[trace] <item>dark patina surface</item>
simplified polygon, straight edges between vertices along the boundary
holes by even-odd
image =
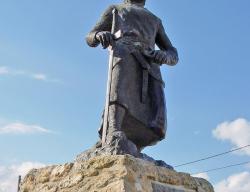
[[[115,146],[114,154],[131,154],[135,156],[139,156],[141,150],[145,147],[153,144],[165,138],[166,130],[167,126],[166,109],[164,94],[164,83],[161,75],[160,68],[161,64],[174,65],[178,62],[178,56],[177,51],[172,45],[165,32],[164,28],[160,19],[144,7],[146,0],[126,0],[122,3],[117,5],[111,5],[104,13],[99,21],[87,36],[86,40],[89,46],[95,47],[101,44],[104,48],[111,47],[113,51],[112,66],[112,74],[109,98],[108,130],[107,133],[106,148],[111,148]],[[116,10],[115,21],[116,21],[114,26],[114,10]],[[99,132],[102,136],[102,125]],[[160,50],[155,50],[156,44]],[[113,34],[111,32],[113,26]],[[119,33],[119,37],[115,36]]]

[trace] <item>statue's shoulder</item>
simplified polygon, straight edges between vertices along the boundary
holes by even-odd
[[[153,18],[156,20],[156,21],[161,22],[161,19],[156,15],[146,8],[144,8],[147,13]]]
[[[113,4],[109,5],[107,9],[111,10],[115,9],[120,10],[124,8],[126,6],[122,3],[120,4]]]
[[[124,9],[125,7],[126,9],[126,5],[123,3],[119,3],[121,4],[115,4],[111,5],[114,10],[114,8],[117,9],[119,11]]]
[[[113,9],[117,9],[118,5],[112,4],[107,7],[105,12],[109,12],[113,10]]]

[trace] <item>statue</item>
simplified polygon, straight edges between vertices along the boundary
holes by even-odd
[[[178,56],[177,51],[171,44],[165,32],[160,19],[144,8],[145,0],[125,0],[122,4],[110,6],[105,12],[101,19],[87,37],[87,42],[91,47],[95,47],[100,44],[105,49],[109,47],[110,55],[106,102],[101,128],[99,132],[102,139],[95,146],[79,155],[73,163],[51,166],[40,169],[32,169],[26,176],[21,183],[19,178],[18,192],[38,192],[58,191],[62,192],[77,191],[105,191],[126,192],[137,191],[152,192],[169,191],[182,192],[186,191],[207,192],[214,192],[212,185],[204,179],[193,177],[189,174],[176,172],[173,167],[160,160],[156,160],[140,152],[145,147],[154,144],[164,138],[166,133],[166,114],[164,94],[163,90],[164,84],[160,71],[161,64],[174,65],[178,62]],[[155,51],[155,43],[161,49]]]
[[[174,66],[178,61],[178,55],[177,51],[172,45],[165,31],[160,19],[144,7],[146,0],[124,0],[124,2],[118,5],[112,5],[105,11],[100,20],[87,36],[86,40],[89,46],[96,47],[100,44],[105,49],[109,47],[110,51],[110,60],[109,75],[106,104],[103,117],[102,125],[99,131],[100,137],[102,137],[102,146],[100,142],[98,147],[109,148],[112,154],[129,154],[137,156],[144,147],[152,145],[165,138],[167,124],[165,100],[164,95],[164,83],[161,76],[160,67],[164,64]],[[160,50],[154,50],[156,44]]]

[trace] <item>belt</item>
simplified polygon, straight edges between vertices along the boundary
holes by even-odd
[[[141,98],[141,102],[145,104],[147,99],[148,91],[148,89],[149,73],[150,67],[151,69],[150,64],[147,60],[141,53],[142,52],[137,51],[133,51],[135,52],[132,52],[132,54],[140,64],[143,70],[142,73],[142,85]]]

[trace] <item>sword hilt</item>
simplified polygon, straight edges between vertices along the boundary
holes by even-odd
[[[111,33],[114,34],[115,34],[116,18],[117,9],[115,7],[112,11],[112,17],[113,15],[112,24]]]

